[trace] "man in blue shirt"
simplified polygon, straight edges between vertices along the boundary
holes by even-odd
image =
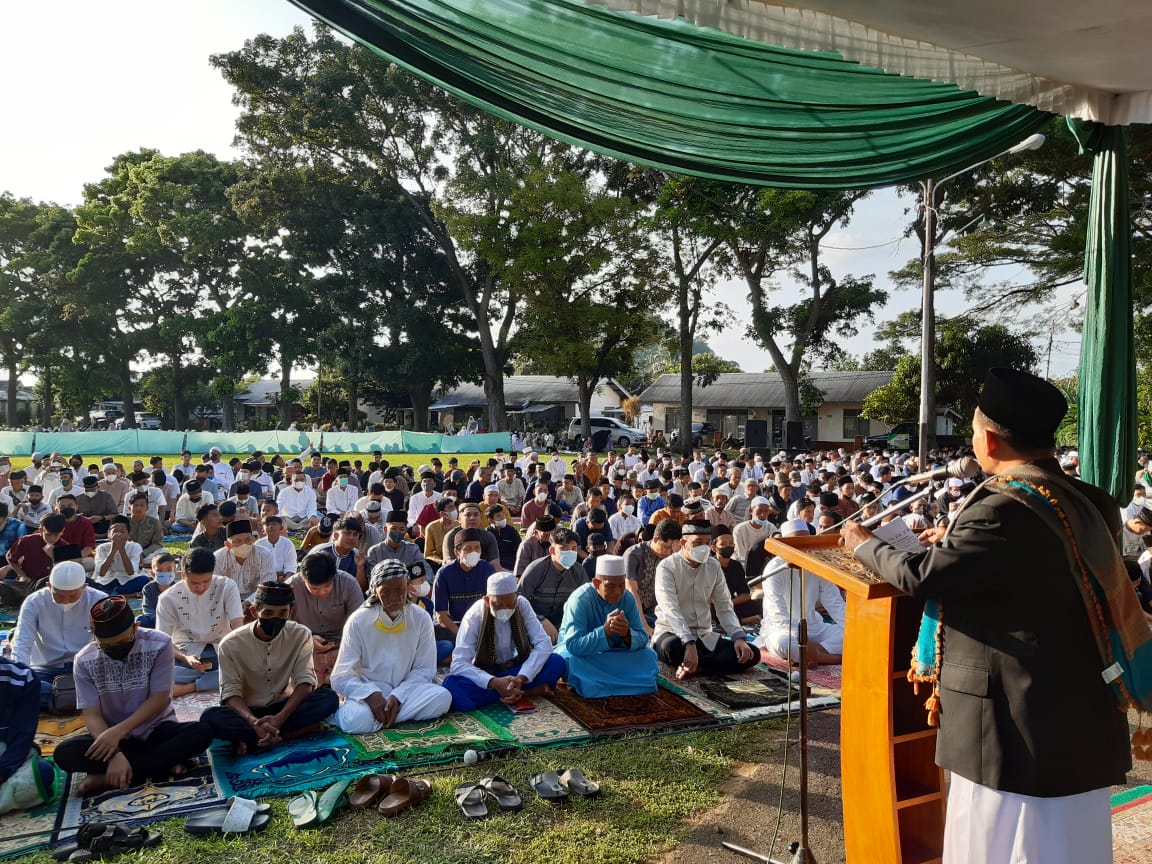
[[[645,493],[638,503],[638,517],[642,525],[648,525],[651,515],[665,506],[667,502],[660,492],[660,484],[658,480],[650,479],[644,482]]]
[[[436,611],[436,639],[455,639],[459,624],[467,610],[478,600],[484,597],[488,576],[495,572],[491,564],[481,558],[481,529],[467,528],[457,532],[454,538],[454,560],[441,567],[437,574],[433,589],[434,606]]]
[[[5,503],[0,501],[0,557],[4,557],[13,544],[26,534],[25,526],[19,519],[9,518],[9,506]]]

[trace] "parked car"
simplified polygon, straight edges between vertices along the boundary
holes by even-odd
[[[640,430],[628,426],[621,421],[612,417],[598,416],[589,418],[592,435],[595,436],[598,431],[605,430],[609,431],[611,441],[620,446],[626,447],[632,444],[642,445],[647,443],[647,435]],[[582,428],[582,419],[573,417],[568,430],[568,438],[572,441],[583,441]]]
[[[867,437],[864,444],[868,448],[877,449],[892,448],[898,450],[916,450],[919,446],[919,424],[914,421],[905,421],[897,424],[887,433]],[[968,446],[969,441],[962,436],[941,434],[936,435],[937,446],[941,448],[959,448]]]
[[[162,421],[159,415],[151,412],[135,412],[136,427],[141,430],[160,430],[162,427]]]
[[[98,430],[115,429],[123,416],[123,412],[115,409],[102,410],[98,409],[89,412],[90,428]]]

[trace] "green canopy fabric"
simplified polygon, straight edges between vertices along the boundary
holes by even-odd
[[[702,177],[783,187],[816,188],[871,188],[951,173],[1003,151],[1045,126],[1052,115],[1034,108],[1002,102],[947,84],[894,75],[843,60],[837,54],[786,50],[678,21],[658,20],[587,5],[577,0],[290,0],[299,7],[420,76],[493,113],[565,141],[626,160]]]
[[[1131,226],[1130,222],[1128,161],[1124,128],[1068,120],[1083,152],[1093,155],[1094,160],[1085,259],[1085,278],[1088,288],[1079,373],[1079,451],[1083,479],[1109,491],[1121,506],[1129,502],[1133,493],[1137,436],[1136,409],[1136,375],[1132,307]]]

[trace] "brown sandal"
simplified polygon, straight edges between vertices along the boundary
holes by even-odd
[[[363,777],[357,782],[349,795],[349,808],[356,810],[367,809],[374,806],[383,797],[389,794],[396,780],[395,776],[391,774],[372,774]]]
[[[390,794],[381,801],[378,806],[378,812],[383,816],[389,817],[397,815],[431,796],[432,788],[428,781],[416,779],[398,778],[392,784]]]

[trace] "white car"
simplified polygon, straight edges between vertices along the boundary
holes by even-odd
[[[135,419],[137,428],[141,430],[160,430],[162,427],[162,421],[159,415],[151,412],[135,412]]]
[[[647,435],[640,430],[628,426],[617,418],[602,416],[590,417],[591,434],[595,436],[598,431],[606,429],[610,431],[612,443],[624,447],[634,444],[640,445],[647,443]],[[573,417],[567,434],[569,439],[582,441],[582,419]]]

